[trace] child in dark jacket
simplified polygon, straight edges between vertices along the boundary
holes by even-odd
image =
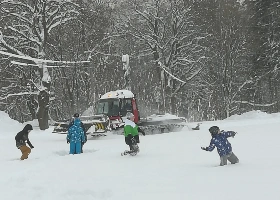
[[[29,154],[31,153],[31,149],[34,148],[34,147],[29,140],[29,138],[28,136],[30,131],[34,129],[33,128],[32,125],[28,124],[23,128],[23,130],[18,133],[17,134],[15,137],[16,143],[16,147],[21,150],[22,154],[21,158],[20,159],[22,160],[27,159]],[[26,145],[26,141],[29,146],[28,148]]]
[[[208,147],[201,147],[202,150],[209,151],[213,151],[216,146],[217,148],[217,150],[220,157],[220,166],[228,165],[227,164],[227,160],[228,160],[232,163],[230,164],[235,164],[239,162],[239,160],[236,155],[232,152],[232,147],[228,140],[226,139],[229,137],[234,137],[236,133],[237,132],[231,131],[220,131],[219,127],[215,126],[212,126],[209,130],[209,131],[211,134],[212,138]]]

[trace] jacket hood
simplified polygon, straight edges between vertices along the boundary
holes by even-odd
[[[80,125],[81,121],[79,118],[75,118],[74,121],[74,125]]]
[[[30,130],[33,130],[33,128],[31,124],[27,124],[23,129],[23,131],[27,131],[26,132]]]
[[[128,119],[126,119],[124,120],[125,126],[128,125],[132,126],[134,128],[136,125],[134,122]]]

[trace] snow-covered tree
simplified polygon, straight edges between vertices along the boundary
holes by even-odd
[[[130,12],[120,16],[119,21],[119,32],[128,37],[132,37],[138,41],[137,43],[142,46],[142,50],[139,53],[152,59],[154,75],[153,77],[158,81],[155,82],[161,86],[159,87],[161,96],[161,111],[176,113],[178,109],[178,103],[180,100],[178,97],[179,92],[185,87],[188,82],[198,75],[203,68],[205,60],[205,57],[203,53],[204,49],[200,42],[206,37],[193,22],[191,8],[183,1],[154,0],[150,1],[128,1]]]
[[[38,68],[40,76],[40,82],[36,82],[30,81],[30,84],[33,84],[38,92],[38,105],[37,116],[39,123],[40,129],[44,130],[49,127],[48,122],[49,117],[48,113],[49,109],[49,98],[51,81],[47,66],[47,61],[43,61],[48,58],[47,53],[47,47],[50,46],[49,41],[49,37],[52,31],[59,26],[75,18],[77,14],[76,5],[70,1],[66,0],[25,0],[21,1],[17,0],[5,0],[0,3],[1,9],[1,13],[6,24],[1,24],[2,36],[0,41],[0,45],[4,51],[21,56],[29,55],[28,59],[21,59],[21,61],[26,60],[30,64],[35,64]],[[40,59],[33,59],[29,57],[38,58]]]
[[[250,52],[250,61],[252,65],[251,75],[254,80],[254,88],[251,89],[252,100],[247,102],[256,109],[261,109],[273,111],[274,110],[279,110],[280,106],[279,101],[279,55],[280,36],[279,29],[280,21],[279,12],[280,2],[268,0],[266,1],[262,0],[258,1],[247,0],[243,3],[246,7],[248,22],[248,36],[249,44],[246,49]]]
[[[110,33],[112,22],[112,8],[106,2],[100,1],[82,1],[78,0],[74,2],[79,6],[78,10],[79,14],[76,19],[66,26],[58,27],[53,33],[50,39],[51,43],[57,45],[50,49],[50,54],[58,59],[79,61],[80,60],[89,60],[91,63],[78,63],[69,68],[53,68],[53,82],[52,86],[55,93],[55,98],[52,102],[52,116],[56,119],[66,119],[72,116],[76,112],[83,113],[88,107],[93,106],[98,99],[99,94],[102,94],[109,90],[114,90],[119,89],[122,75],[121,53],[117,54],[112,39],[115,37]]]

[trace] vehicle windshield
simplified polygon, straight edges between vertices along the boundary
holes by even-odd
[[[101,99],[97,104],[97,114],[106,114],[108,116],[119,116],[120,109],[119,108],[119,99]]]
[[[120,112],[121,115],[124,116],[128,113],[126,112],[132,112],[132,103],[131,99],[122,99],[121,107]]]

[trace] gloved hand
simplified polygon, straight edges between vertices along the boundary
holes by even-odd
[[[201,147],[202,150],[208,151],[207,148],[208,147]]]
[[[67,144],[71,143],[69,142],[71,141],[67,140]]]
[[[35,146],[30,146],[31,149],[35,148],[33,147]]]
[[[138,132],[142,133],[143,137],[144,136],[146,135],[144,131],[140,128],[138,126]]]
[[[231,136],[232,134],[233,139],[237,133],[233,131],[232,130]]]

